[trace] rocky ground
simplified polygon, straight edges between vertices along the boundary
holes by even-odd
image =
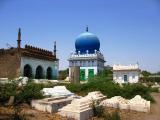
[[[156,103],[151,104],[151,109],[150,113],[145,113],[132,111],[124,110],[118,110],[119,114],[120,114],[121,120],[160,120],[160,93],[152,93],[152,95],[156,101]],[[52,114],[47,113],[39,111],[32,109],[31,108],[28,104],[22,104],[17,107],[18,113],[20,112],[21,116],[27,120],[72,120],[59,116],[59,115],[54,113]],[[6,107],[2,105],[0,107],[0,120],[10,120],[15,113],[15,109],[12,107]],[[106,108],[106,111],[110,113],[111,113],[117,110],[116,109],[110,108]],[[100,120],[97,118],[92,118],[92,120]]]

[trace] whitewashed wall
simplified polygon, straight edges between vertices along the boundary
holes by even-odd
[[[28,64],[31,66],[32,70],[32,75],[35,76],[36,72],[36,68],[40,65],[43,69],[43,76],[46,76],[48,66],[49,67],[53,68],[52,69],[52,76],[58,76],[59,65],[58,61],[54,62],[56,61],[50,61],[39,59],[34,58],[30,57],[21,57],[21,66],[20,71],[21,69],[21,74],[23,77],[23,73],[24,67],[27,63]]]
[[[124,75],[127,75],[128,79],[127,77],[129,83],[137,83],[139,80],[139,71],[113,71],[113,80],[117,83],[126,83],[124,80]]]
[[[96,67],[80,67],[80,69],[85,69],[85,78],[88,78],[88,73],[89,69],[94,69],[94,75],[97,75],[98,74],[98,70],[102,71],[103,69],[104,68]],[[70,69],[72,68],[69,68],[69,78],[71,75]]]
[[[101,71],[105,68],[99,67],[80,67],[80,69],[85,69],[85,77],[88,78],[88,73],[89,69],[94,69],[94,75],[97,75],[98,74],[98,70]]]
[[[88,78],[88,73],[89,69],[94,69],[94,75],[98,74],[97,73],[97,67],[80,67],[80,69],[85,69],[85,78]]]

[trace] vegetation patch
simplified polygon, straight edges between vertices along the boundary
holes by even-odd
[[[92,107],[94,117],[95,117],[99,120],[120,120],[120,116],[118,112],[119,111],[117,111],[110,113],[108,111],[107,112],[103,106],[99,106],[97,102],[96,101],[92,101],[91,107]]]
[[[95,77],[88,81],[88,83],[84,84],[80,84],[74,85],[76,84],[70,84],[66,85],[67,89],[71,90],[70,91],[83,96],[87,94],[88,94],[88,92],[96,91],[100,91],[109,98],[112,97],[117,96],[121,96],[127,99],[131,99],[132,98],[136,96],[134,95],[141,95],[143,98],[152,102],[154,102],[154,98],[149,94],[154,91],[158,91],[156,89],[149,87],[147,87],[141,84],[142,83],[130,84],[123,84],[121,87],[119,84],[115,84],[111,79],[109,79],[106,77],[95,76]]]
[[[123,84],[120,86],[119,84],[115,84],[107,72],[108,75],[104,75],[102,72],[101,74],[93,77],[89,79],[87,83],[81,84],[73,84],[57,83],[55,84],[50,82],[46,84],[37,84],[32,82],[30,79],[26,86],[18,86],[18,83],[14,82],[9,83],[5,84],[0,84],[0,103],[3,103],[8,101],[10,97],[11,96],[15,96],[15,103],[20,103],[24,102],[31,103],[29,102],[33,99],[39,99],[43,98],[43,96],[41,92],[42,89],[45,88],[53,87],[57,85],[64,85],[68,88],[67,89],[76,94],[83,96],[87,95],[90,92],[94,91],[98,91],[102,92],[102,94],[106,95],[108,98],[116,96],[121,96],[127,99],[131,99],[132,98],[136,96],[134,95],[141,95],[143,98],[152,102],[154,102],[154,100],[150,94],[152,92],[158,92],[158,89],[156,88],[147,87],[141,84],[142,83],[130,84]]]

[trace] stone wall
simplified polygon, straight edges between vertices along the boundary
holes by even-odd
[[[0,54],[0,78],[14,78],[19,77],[20,73],[20,68],[19,70],[20,66],[20,55],[17,49],[10,49],[8,50],[4,50],[4,52]]]

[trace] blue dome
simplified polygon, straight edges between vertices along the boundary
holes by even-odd
[[[79,50],[81,54],[85,54],[88,49],[88,53],[94,53],[96,49],[98,52],[100,47],[100,42],[97,36],[91,33],[87,32],[80,34],[77,38],[75,44],[76,52],[78,53]]]

